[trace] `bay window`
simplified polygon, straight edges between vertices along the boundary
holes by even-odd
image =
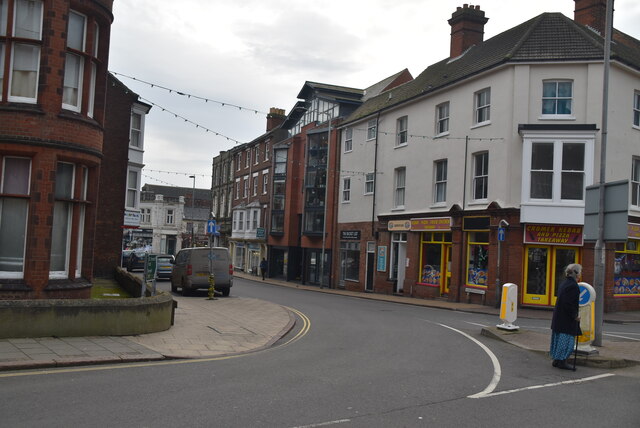
[[[75,111],[79,113],[81,109],[83,77],[84,71],[84,57],[72,51],[80,52],[84,52],[85,48],[86,32],[86,17],[74,11],[70,11],[69,16],[67,34],[67,48],[71,50],[66,54],[63,90],[63,97],[62,104],[63,108]]]
[[[69,264],[70,244],[73,210],[73,201],[75,178],[75,164],[63,162],[58,162],[56,171],[55,190],[55,197],[51,243],[50,278],[66,278],[68,274]]]

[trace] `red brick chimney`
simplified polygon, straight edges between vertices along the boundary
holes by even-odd
[[[278,109],[280,108],[271,107],[269,113],[267,116],[267,122],[266,131],[268,132],[272,130],[282,124],[286,118],[285,111],[284,109]]]
[[[480,10],[480,6],[464,4],[463,7],[458,7],[448,22],[452,28],[451,33],[451,38],[450,57],[453,58],[459,56],[472,46],[477,45],[483,42],[484,26],[488,20],[485,16],[484,11]]]
[[[579,24],[588,26],[598,31],[603,36],[606,25],[606,14],[607,4],[606,0],[574,0],[575,4],[574,21]]]

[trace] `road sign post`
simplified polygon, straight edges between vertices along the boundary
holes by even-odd
[[[579,299],[579,307],[580,327],[582,331],[582,335],[578,336],[578,343],[577,350],[582,354],[596,354],[599,352],[592,345],[595,338],[595,307],[596,293],[594,288],[589,284],[584,282],[580,282],[579,285],[580,294]]]

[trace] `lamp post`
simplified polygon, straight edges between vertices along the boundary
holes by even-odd
[[[194,225],[195,217],[194,212],[195,190],[195,182],[196,176],[192,175],[188,177],[193,179],[193,187],[191,199],[191,207],[192,211],[191,216],[192,216],[191,229],[191,238],[190,247],[194,247]]]

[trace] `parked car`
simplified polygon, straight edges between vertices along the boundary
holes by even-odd
[[[145,252],[137,251],[139,252],[133,251],[130,255],[128,259],[127,266],[127,271],[132,272],[130,271],[137,270],[144,270],[145,256]]]
[[[174,256],[172,255],[158,255],[156,259],[156,278],[161,279],[171,279],[171,275],[173,270],[173,266]]]
[[[221,247],[207,248],[209,247],[200,247],[196,248],[186,248],[179,251],[176,255],[171,276],[171,290],[175,293],[180,286],[183,295],[187,295],[194,289],[209,289],[209,258],[211,258],[212,269],[215,281],[215,290],[220,292],[224,297],[229,296],[233,281],[233,268],[228,249]]]
[[[128,265],[129,259],[134,250],[123,250],[122,252],[121,263],[121,267],[126,268]]]

